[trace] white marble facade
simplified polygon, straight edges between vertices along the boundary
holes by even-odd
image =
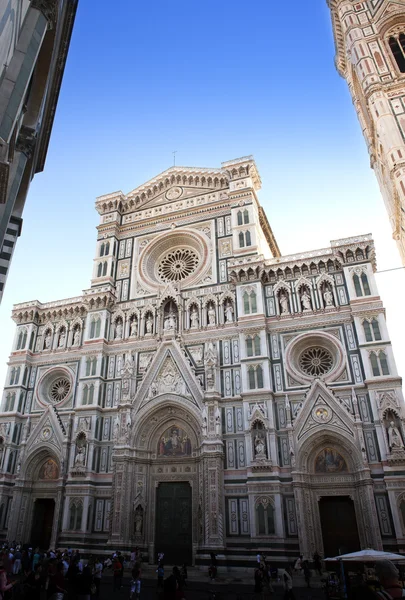
[[[212,169],[173,167],[126,195],[120,192],[98,198],[96,205],[100,217],[91,287],[80,296],[45,304],[35,301],[14,306],[13,313],[16,329],[0,416],[0,537],[27,541],[32,538],[37,504],[47,499],[55,501],[50,545],[79,547],[84,550],[141,547],[153,562],[157,549],[157,490],[162,483],[190,483],[192,512],[190,538],[193,563],[202,564],[212,548],[232,564],[250,563],[259,547],[278,560],[325,551],[320,503],[330,497],[344,497],[353,502],[360,546],[400,550],[405,542],[404,403],[381,302],[374,277],[375,253],[371,235],[333,241],[328,248],[282,257],[259,200],[260,178],[253,157],[245,157]]]

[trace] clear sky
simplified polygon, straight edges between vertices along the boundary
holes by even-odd
[[[376,244],[379,271],[401,266],[384,207],[345,81],[339,77],[334,66],[334,46],[327,0],[292,0],[278,3],[265,0],[253,0],[248,4],[239,0],[156,0],[146,3],[123,0],[90,2],[80,1],[44,174],[34,177],[25,209],[22,237],[18,241],[0,310],[0,384],[3,380],[15,330],[10,317],[12,304],[35,299],[45,302],[75,296],[90,285],[98,219],[94,206],[95,197],[121,189],[126,193],[172,165],[172,151],[177,150],[177,164],[185,166],[218,167],[221,162],[253,153],[264,184],[260,196],[283,255],[326,247],[331,240],[372,231]],[[399,373],[405,373],[405,349],[402,342],[405,271],[399,270],[375,276],[384,302]]]

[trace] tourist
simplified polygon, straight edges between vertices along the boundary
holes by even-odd
[[[96,598],[99,598],[102,575],[103,569],[103,565],[100,558],[98,557],[97,557],[94,564],[92,573],[93,575],[93,580],[95,587],[96,590],[95,595]]]
[[[295,597],[293,591],[293,583],[291,573],[291,569],[292,568],[288,567],[282,571],[282,578],[284,589],[284,600],[295,600]]]
[[[92,588],[92,573],[90,568],[88,565],[84,565],[81,574],[77,577],[76,588],[78,595],[78,600],[91,600],[91,596],[93,591]]]
[[[63,563],[59,562],[55,565],[53,561],[50,565],[49,582],[47,592],[47,597],[52,600],[58,598],[57,594],[67,594],[65,579],[63,573]]]
[[[178,587],[178,582],[173,568],[173,571],[171,575],[164,581],[164,600],[176,600],[176,594]]]
[[[311,572],[307,559],[302,562],[302,565],[305,581],[307,585],[308,588],[310,588],[310,584]]]
[[[20,548],[20,546],[18,546],[14,555],[13,572],[14,575],[18,575],[20,572],[21,568],[21,564],[22,554]]]
[[[164,566],[162,562],[158,564],[158,567],[156,571],[157,575],[157,589],[159,590],[163,589],[164,575]]]
[[[211,563],[209,569],[209,574],[211,581],[215,581],[217,574],[217,560],[216,556],[214,552],[210,552]]]
[[[113,567],[113,591],[120,591],[122,585],[122,581],[123,567],[117,556],[114,558]]]
[[[0,560],[0,594],[1,592],[3,598],[7,597],[6,596],[7,591],[12,589],[13,587],[17,582],[16,580],[14,581],[9,581],[8,578],[7,572],[5,568],[4,561]]]
[[[180,573],[181,577],[181,581],[182,587],[187,587],[187,582],[186,584],[188,577],[187,568],[187,564],[185,563],[183,563]]]
[[[322,576],[322,569],[321,558],[317,551],[316,551],[313,556],[314,563],[314,567],[317,572],[318,572],[319,576]]]
[[[41,557],[40,554],[40,552],[38,546],[35,550],[33,557],[32,568],[34,572],[35,570],[36,565],[39,563]]]
[[[139,563],[135,563],[131,573],[132,577],[131,586],[131,594],[130,596],[131,600],[137,600],[140,598],[141,584],[141,569]]]
[[[383,588],[384,589],[377,594],[385,600],[389,600],[399,598],[405,595],[405,591],[402,586],[399,580],[399,571],[391,561],[384,560],[375,563],[375,572]]]
[[[301,554],[300,556],[296,561],[294,566],[294,570],[297,571],[301,572],[303,568],[303,557]]]
[[[262,598],[263,587],[264,581],[264,565],[260,562],[254,572],[254,592],[257,598]]]
[[[24,589],[26,598],[32,600],[41,600],[41,593],[42,581],[41,572],[42,568],[40,564],[37,564],[34,570],[29,572],[26,579],[24,583]]]

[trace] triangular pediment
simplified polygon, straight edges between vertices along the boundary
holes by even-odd
[[[27,442],[25,453],[26,457],[44,446],[53,447],[53,449],[62,452],[64,437],[65,434],[59,421],[56,412],[50,404],[41,416],[39,420],[29,435]]]
[[[172,340],[171,341],[163,342],[156,353],[152,362],[135,396],[134,403],[136,412],[144,407],[149,403],[155,403],[161,398],[168,394],[178,396],[188,401],[197,408],[202,409],[202,404],[203,394],[201,386],[192,369],[189,361],[176,341]]]
[[[294,422],[294,429],[296,433],[296,438],[299,443],[306,437],[311,434],[316,430],[323,432],[326,430],[332,430],[354,437],[354,421],[353,417],[341,404],[338,400],[328,388],[325,383],[320,380],[315,380],[307,394],[302,410],[299,412],[297,418]]]

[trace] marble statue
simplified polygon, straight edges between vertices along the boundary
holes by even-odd
[[[50,349],[51,343],[51,333],[48,331],[45,337],[45,349]]]
[[[115,331],[115,340],[123,339],[122,338],[123,330],[123,326],[121,321],[117,321]]]
[[[60,333],[58,345],[59,348],[63,348],[65,344],[66,336],[66,334],[64,330],[63,329]]]
[[[311,303],[311,299],[309,294],[307,290],[305,288],[304,291],[301,295],[301,302],[304,310],[307,311],[312,309]]]
[[[153,320],[151,316],[152,315],[149,315],[146,321],[146,334],[152,334],[153,332]]]
[[[78,447],[77,452],[74,463],[75,467],[84,467],[85,458],[84,449],[83,447]]]
[[[216,312],[214,306],[211,304],[210,303],[208,310],[208,324],[211,325],[215,325],[216,323]]]
[[[261,459],[266,458],[265,447],[265,445],[262,437],[258,434],[257,434],[255,438],[255,458],[257,459]]]
[[[73,338],[73,346],[79,346],[80,344],[80,329],[78,326],[75,330]]]
[[[173,311],[170,311],[169,316],[165,317],[164,324],[164,330],[167,331],[174,330],[176,327],[176,317]]]
[[[228,302],[225,307],[225,322],[228,323],[233,322],[234,318],[234,314],[233,307],[231,302]]]
[[[205,405],[204,406],[202,413],[202,421],[203,419],[202,426],[202,433],[204,437],[206,437],[208,432],[208,422],[207,411]]]
[[[279,299],[281,310],[281,314],[289,314],[288,298],[286,294],[283,291],[280,295]]]
[[[216,407],[215,414],[215,431],[217,436],[219,436],[221,432],[221,416],[219,407]]]
[[[327,307],[332,306],[334,306],[333,296],[332,292],[328,289],[324,292],[323,296],[325,303],[325,304]]]
[[[193,307],[193,308],[190,315],[190,324],[191,328],[198,328],[199,326],[199,319],[198,312],[197,308]]]
[[[140,534],[142,533],[143,521],[143,516],[142,511],[138,509],[135,514],[135,532],[136,534]]]
[[[137,333],[137,319],[135,318],[131,321],[130,328],[130,336],[132,337],[136,337]]]
[[[388,429],[388,435],[389,445],[391,450],[399,449],[403,449],[404,445],[400,434],[398,429],[395,425],[394,421],[391,421],[389,426]]]

